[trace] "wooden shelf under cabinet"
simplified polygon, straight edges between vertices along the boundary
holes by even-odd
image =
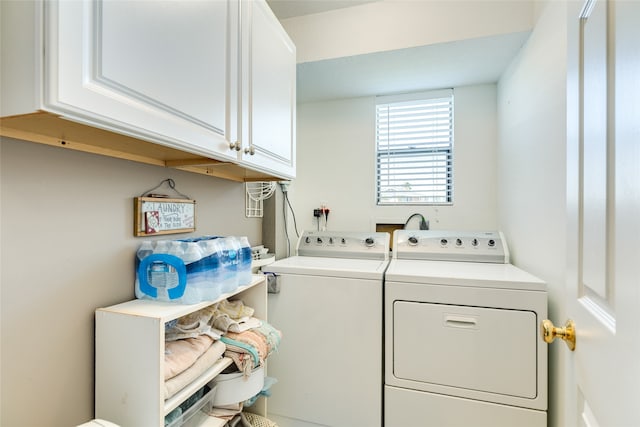
[[[41,111],[34,113],[0,118],[0,135],[13,138],[57,147],[159,166],[162,166],[239,182],[270,181],[282,179],[264,173],[246,168],[236,164],[202,156],[166,146],[72,121],[51,113]]]

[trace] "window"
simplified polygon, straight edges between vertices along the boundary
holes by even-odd
[[[379,97],[376,103],[377,189],[377,205],[414,205],[451,204],[453,200],[453,90],[417,94]]]

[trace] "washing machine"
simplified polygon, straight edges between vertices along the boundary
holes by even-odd
[[[385,277],[385,358],[384,427],[428,426],[449,427],[544,427],[547,421],[547,346],[539,339],[538,324],[547,317],[547,290],[543,281],[509,263],[509,252],[502,233],[491,232],[464,232],[399,230],[394,232],[393,243],[394,252]]]
[[[283,332],[279,350],[268,359],[268,376],[277,379],[267,403],[268,417],[282,427],[330,426],[335,427],[374,427],[382,425],[383,349],[383,278],[390,258],[389,249],[390,237],[389,233],[329,232],[308,231],[303,233],[298,242],[296,256],[274,262],[263,269],[267,274],[275,275],[277,292],[268,295],[268,321]]]

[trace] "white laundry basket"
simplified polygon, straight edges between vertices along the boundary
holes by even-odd
[[[217,389],[213,402],[216,407],[234,404],[250,399],[259,393],[262,389],[264,385],[264,368],[261,365],[253,370],[249,376],[245,378],[242,372],[226,374],[220,374],[209,384],[212,388],[214,385]]]

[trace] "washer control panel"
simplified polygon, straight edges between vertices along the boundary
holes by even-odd
[[[393,259],[404,259],[450,261],[501,263],[509,263],[509,252],[502,233],[496,232],[482,232],[427,230],[398,230],[394,232]]]
[[[390,234],[381,232],[351,232],[329,231],[304,231],[298,242],[297,250],[299,256],[331,257],[338,258],[371,259],[376,259],[387,260],[389,256]]]

